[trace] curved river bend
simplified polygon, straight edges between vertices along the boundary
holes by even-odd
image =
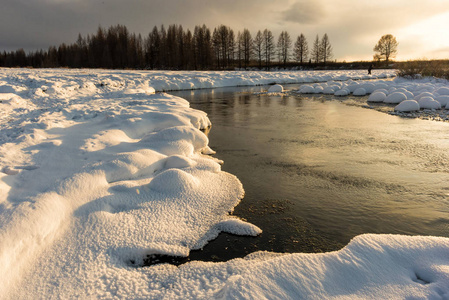
[[[315,97],[259,95],[252,93],[267,90],[267,86],[205,90],[170,92],[189,101],[192,107],[207,112],[212,123],[212,128],[209,134],[211,148],[217,151],[216,157],[224,161],[223,170],[235,175],[241,180],[246,192],[245,197],[233,213],[260,227],[264,233],[258,238],[244,238],[223,234],[198,254],[192,253],[193,259],[220,260],[243,256],[256,250],[264,250],[280,252],[320,252],[338,249],[347,244],[352,237],[364,233],[382,233],[449,236],[449,124],[415,119],[406,119],[359,107],[346,105],[342,101]]]

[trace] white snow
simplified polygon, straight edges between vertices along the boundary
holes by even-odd
[[[368,97],[367,101],[370,102],[384,102],[387,96],[386,95],[383,90],[382,92],[379,90],[374,93],[373,93]]]
[[[315,93],[332,94],[332,90],[334,96],[362,96],[369,95],[366,102],[373,102],[391,104],[399,104],[404,101],[413,100],[417,102],[407,102],[403,105],[395,107],[395,111],[412,111],[416,110],[416,104],[420,105],[419,109],[429,109],[438,110],[442,108],[449,109],[449,89],[447,81],[433,78],[426,78],[418,80],[406,80],[401,78],[397,78],[393,80],[386,80],[380,79],[369,82],[363,80],[355,81],[351,79],[341,82],[330,81],[326,83],[318,82],[313,86],[303,85],[297,92],[301,94],[311,94]]]
[[[283,91],[283,86],[279,84],[276,84],[272,86],[268,89],[268,93],[282,93]]]
[[[354,89],[353,95],[356,96],[363,96],[367,94],[367,90],[366,92],[365,88],[360,87],[358,88],[355,90]]]
[[[308,85],[304,85],[299,89],[298,93],[305,94],[311,94],[315,93],[315,90],[313,86]]]
[[[418,111],[420,110],[420,106],[418,102],[414,100],[404,100],[394,108],[395,111],[406,112],[414,111]]]
[[[413,98],[418,101],[419,100],[424,97],[429,97],[433,98],[434,96],[434,94],[430,92],[422,92],[420,93],[416,96]]]
[[[288,72],[153,72],[141,71],[0,69],[0,248],[0,297],[6,299],[78,298],[83,299],[192,299],[359,298],[449,298],[449,238],[413,237],[390,235],[360,235],[342,250],[323,254],[282,254],[259,252],[223,263],[192,262],[178,267],[167,264],[148,267],[138,267],[147,255],[160,254],[187,256],[192,249],[199,249],[221,232],[246,235],[261,234],[260,228],[229,215],[243,196],[243,187],[236,177],[221,170],[220,161],[207,155],[215,152],[208,146],[208,137],[201,130],[211,125],[206,113],[190,108],[188,102],[183,99],[155,91],[220,87],[224,86],[303,82],[309,83],[304,89],[348,95],[357,89],[398,89],[410,83],[398,81],[365,84],[350,80],[392,77],[393,72],[377,70],[371,78],[358,71]],[[426,90],[443,96],[442,83],[418,83],[410,91]]]
[[[437,101],[432,98],[434,97],[426,96],[422,96],[418,101],[420,108],[427,109],[441,109],[441,105],[440,102]]]
[[[441,87],[439,88],[434,91],[440,95],[449,95],[449,87]]]
[[[347,88],[343,88],[341,89],[337,91],[336,91],[334,95],[337,96],[347,96],[351,93],[350,92]]]
[[[384,103],[389,103],[396,104],[401,102],[402,101],[407,100],[407,96],[404,93],[395,91],[396,92],[394,92],[390,94],[385,98]]]
[[[439,95],[441,96],[436,96],[435,99],[437,101],[441,104],[442,107],[445,107],[449,102],[449,95]]]

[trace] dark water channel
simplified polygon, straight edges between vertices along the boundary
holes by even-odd
[[[281,252],[320,252],[336,250],[347,244],[354,236],[364,233],[392,233],[397,234],[449,236],[449,124],[415,119],[406,119],[372,110],[344,104],[341,100],[319,97],[257,95],[252,92],[267,90],[267,86],[247,88],[228,88],[209,90],[170,92],[189,101],[192,107],[207,112],[212,123],[212,128],[209,134],[211,148],[217,151],[216,157],[224,161],[223,170],[237,176],[243,184],[246,193],[244,198],[235,209],[234,214],[260,227],[264,231],[260,237],[238,237],[223,233],[201,251],[193,251],[190,259],[213,260],[219,261],[242,256],[257,250]],[[296,86],[285,86],[290,89]]]

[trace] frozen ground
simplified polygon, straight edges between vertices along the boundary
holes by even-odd
[[[193,262],[177,267],[167,264],[140,268],[145,257],[154,253],[187,256],[190,250],[200,248],[222,231],[244,235],[258,235],[260,228],[228,215],[243,197],[243,187],[235,176],[221,171],[219,161],[209,156],[214,151],[208,147],[208,139],[201,130],[211,125],[205,113],[189,108],[189,103],[183,99],[154,91],[275,83],[320,82],[337,82],[352,79],[385,78],[394,73],[380,71],[367,78],[365,71],[315,72],[145,72],[133,71],[1,69],[0,83],[0,186],[0,297],[7,299],[78,298],[223,298],[262,299],[307,297],[312,298],[449,298],[449,239],[434,237],[415,237],[384,235],[365,235],[357,237],[341,251],[324,254],[280,254],[260,252],[224,263]]]

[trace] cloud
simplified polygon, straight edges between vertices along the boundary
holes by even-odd
[[[314,1],[302,0],[301,1],[297,1],[293,4],[288,9],[283,12],[282,16],[285,21],[301,24],[309,24],[318,23],[321,19],[325,17],[325,11],[323,6],[321,2],[317,0]]]
[[[294,38],[301,33],[305,34],[310,44],[317,34],[321,37],[324,33],[328,34],[333,47],[335,58],[351,57],[372,58],[373,46],[383,34],[390,33],[397,36],[400,46],[400,53],[421,56],[435,49],[449,46],[449,42],[444,32],[440,33],[439,43],[422,42],[422,38],[415,39],[409,34],[404,34],[402,29],[417,25],[408,32],[429,36],[448,27],[444,18],[439,19],[425,30],[422,27],[423,22],[434,15],[441,14],[449,9],[447,0],[432,0],[425,3],[421,0],[277,0],[229,0],[223,1],[195,0],[17,0],[0,0],[2,4],[0,11],[1,24],[0,29],[0,51],[21,48],[28,50],[45,49],[52,45],[74,42],[80,32],[83,36],[94,33],[99,25],[106,27],[118,24],[126,25],[130,32],[140,33],[145,37],[155,25],[181,24],[185,29],[204,24],[212,29],[221,24],[229,26],[237,32],[247,27],[254,35],[259,30],[270,29],[276,37],[284,29]],[[445,55],[441,50],[437,55]]]

